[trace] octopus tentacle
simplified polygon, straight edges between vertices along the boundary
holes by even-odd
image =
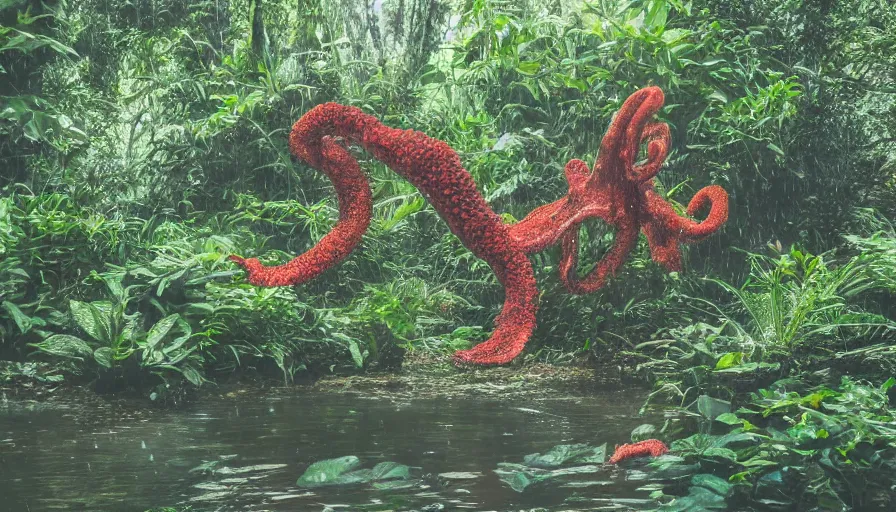
[[[581,295],[594,292],[603,287],[608,278],[615,275],[637,243],[639,232],[636,226],[631,226],[617,232],[613,247],[598,262],[594,269],[583,279],[578,279],[576,270],[578,262],[577,248],[578,231],[567,233],[563,240],[560,267],[560,278],[567,290],[574,294]]]
[[[703,188],[697,192],[688,204],[687,214],[692,216],[706,204],[710,204],[710,211],[705,220],[699,223],[687,222],[683,228],[684,236],[683,240],[692,241],[702,240],[716,231],[728,220],[728,194],[723,188],[717,185],[712,185]]]
[[[530,261],[510,236],[509,227],[504,225],[478,192],[471,176],[463,167],[457,154],[445,143],[415,131],[390,128],[356,108],[329,103],[317,106],[295,123],[290,135],[290,150],[296,157],[321,170],[331,178],[342,203],[350,204],[361,195],[369,224],[369,187],[365,179],[363,191],[355,183],[355,171],[360,172],[357,163],[349,153],[330,142],[329,136],[338,136],[358,144],[417,187],[448,224],[450,229],[477,256],[485,260],[493,269],[506,289],[505,303],[497,326],[490,340],[455,356],[457,361],[484,364],[500,364],[508,362],[520,353],[534,329],[537,291]],[[262,287],[299,283],[318,275],[343,259],[357,243],[354,237],[358,231],[338,231],[344,224],[339,225],[310,251],[286,264],[275,267],[264,267],[255,260],[233,259],[250,271],[250,281]],[[353,237],[342,245],[328,243],[347,235]],[[352,179],[343,177],[336,168],[341,167]],[[330,253],[318,250],[323,244]]]
[[[319,154],[317,158],[319,167],[332,181],[336,190],[339,208],[339,219],[333,229],[326,235],[309,251],[285,264],[276,266],[263,266],[256,257],[245,259],[235,255],[230,256],[230,259],[247,270],[249,282],[257,286],[284,286],[301,284],[321,274],[344,260],[360,242],[369,225],[372,212],[372,196],[368,181],[356,161],[346,149],[340,146],[330,137],[324,137],[320,142]]]
[[[642,138],[642,143],[646,142],[648,145],[648,159],[646,163],[640,166],[634,166],[629,174],[629,180],[639,183],[644,183],[654,178],[660,171],[669,151],[671,136],[667,123],[649,123],[645,128]]]

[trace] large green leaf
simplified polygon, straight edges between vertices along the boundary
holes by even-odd
[[[516,492],[522,492],[531,485],[545,481],[572,475],[597,473],[600,469],[600,466],[594,465],[586,465],[552,469],[545,469],[532,467],[521,464],[509,463],[498,463],[498,469],[494,470],[500,480],[508,485]]]
[[[111,368],[113,363],[113,353],[111,347],[100,347],[94,351],[93,355],[96,362],[102,366],[106,368]]]
[[[656,436],[656,427],[651,424],[642,424],[631,431],[630,438],[632,442],[637,442],[653,438]]]
[[[313,487],[329,485],[340,485],[381,482],[391,480],[407,480],[411,478],[411,473],[414,468],[395,462],[380,462],[371,469],[356,469],[360,464],[359,458],[352,456],[340,458],[326,460],[312,464],[299,479],[296,484],[302,487]]]
[[[93,357],[93,350],[87,342],[75,336],[64,334],[57,334],[49,337],[45,340],[34,345],[43,352],[55,356],[83,360]]]
[[[700,395],[697,400],[697,408],[701,415],[709,419],[714,419],[725,413],[730,412],[731,406],[730,402],[713,398],[707,395]]]
[[[2,303],[2,307],[13,320],[20,331],[23,334],[27,333],[32,327],[32,318],[24,313],[13,303],[7,300]]]
[[[568,463],[604,463],[606,456],[606,444],[595,447],[584,444],[565,444],[555,446],[550,450],[544,454],[539,453],[529,454],[524,457],[524,463],[529,466],[539,468],[553,468],[561,466]]]
[[[349,343],[349,349],[353,360],[357,368],[362,368],[364,363],[364,359],[359,346],[356,340],[350,338]]]
[[[358,468],[361,464],[357,456],[344,456],[346,457],[335,458],[317,462],[308,467],[295,484],[301,487],[313,487],[336,484],[339,476]]]
[[[108,319],[106,315],[94,305],[72,299],[69,304],[71,313],[75,321],[81,329],[96,341],[109,344],[111,336]]]
[[[172,314],[160,320],[150,328],[147,337],[146,344],[148,349],[154,349],[170,331],[180,317],[178,314]]]

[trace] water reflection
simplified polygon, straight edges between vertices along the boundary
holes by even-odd
[[[635,416],[642,398],[629,392],[609,392],[596,397],[535,399],[449,398],[402,399],[341,394],[317,394],[283,397],[243,397],[210,399],[178,411],[143,411],[118,402],[27,409],[10,402],[0,414],[0,490],[6,510],[142,510],[154,507],[192,505],[194,510],[323,510],[325,506],[348,505],[348,510],[409,510],[440,503],[447,509],[492,510],[540,506],[574,509],[579,502],[586,511],[610,498],[640,500],[647,496],[619,470],[604,469],[580,481],[518,493],[503,485],[493,471],[500,462],[520,462],[525,454],[543,452],[560,443],[619,443],[627,441],[630,430],[645,421]],[[312,462],[349,455],[358,456],[366,468],[387,460],[422,468],[423,483],[411,489],[385,491],[363,486],[299,489],[294,482]]]

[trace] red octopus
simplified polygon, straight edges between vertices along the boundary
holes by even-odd
[[[686,209],[689,216],[707,204],[711,207],[707,218],[700,223],[681,216],[653,189],[653,178],[660,170],[669,150],[670,134],[667,124],[653,120],[665,100],[662,90],[655,86],[636,91],[625,101],[604,138],[593,170],[580,160],[571,160],[564,168],[570,192],[560,200],[537,208],[515,225],[505,225],[479,193],[469,172],[465,170],[456,152],[445,143],[415,131],[389,128],[357,108],[330,103],[316,106],[294,124],[288,142],[293,155],[326,174],[332,181],[338,197],[340,215],[336,226],[308,252],[281,266],[264,266],[255,258],[229,257],[248,271],[248,281],[259,286],[297,285],[311,279],[344,260],[359,243],[370,222],[372,206],[370,187],[356,160],[336,138],[359,145],[415,185],[467,248],[490,265],[505,290],[505,305],[495,321],[496,327],[489,340],[455,354],[456,363],[505,364],[520,354],[535,328],[537,288],[529,255],[560,242],[562,254],[560,265],[561,279],[572,293],[583,294],[597,290],[618,270],[636,244],[640,230],[646,234],[654,260],[673,271],[681,268],[680,243],[695,242],[713,233],[728,219],[727,193],[718,185],[699,190]],[[578,234],[581,223],[594,216],[617,228],[615,245],[583,280],[577,277]],[[646,162],[636,163],[642,142],[647,144]]]

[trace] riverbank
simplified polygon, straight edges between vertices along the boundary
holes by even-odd
[[[223,377],[218,382],[206,382],[201,387],[172,390],[168,398],[156,400],[152,394],[144,394],[134,389],[121,389],[110,392],[96,392],[96,383],[84,380],[55,380],[19,379],[0,384],[0,397],[10,400],[49,402],[77,397],[81,400],[123,399],[138,400],[161,407],[174,407],[211,397],[277,396],[300,395],[310,393],[343,393],[375,396],[398,395],[406,398],[527,396],[536,397],[559,395],[580,397],[621,389],[623,385],[620,367],[597,366],[582,359],[568,365],[556,365],[540,362],[530,362],[490,367],[454,366],[450,356],[419,351],[407,354],[400,368],[380,371],[308,375],[300,376],[292,383],[285,384],[280,379],[255,373],[242,372]]]

